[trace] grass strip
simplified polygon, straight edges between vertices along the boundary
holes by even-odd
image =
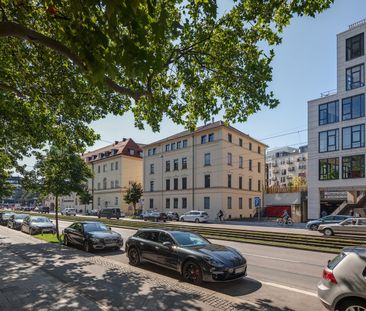
[[[44,233],[46,234],[41,234],[33,235],[33,237],[34,237],[41,240],[51,243],[58,243],[60,242],[57,238],[57,236],[56,234],[48,233]],[[63,241],[63,235],[60,235],[61,242]]]

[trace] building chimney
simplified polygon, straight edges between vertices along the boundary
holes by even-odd
[[[117,140],[113,143],[116,145],[120,142]]]
[[[124,137],[122,141],[124,142],[128,139],[125,138]]]

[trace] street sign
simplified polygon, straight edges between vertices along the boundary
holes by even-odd
[[[258,208],[260,207],[261,203],[261,198],[259,197],[255,197],[254,199],[255,207]]]

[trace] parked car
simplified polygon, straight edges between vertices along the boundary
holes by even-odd
[[[152,211],[146,210],[148,211],[143,211],[137,214],[136,217],[142,219],[143,219],[145,215],[151,214],[153,211]]]
[[[108,219],[113,218],[114,218],[118,219],[125,216],[120,210],[119,208],[103,208],[105,209],[101,209],[98,213],[98,218],[105,217]]]
[[[42,233],[55,233],[55,226],[47,217],[39,216],[27,216],[23,221],[21,228],[22,233],[23,232],[28,233],[31,235]]]
[[[76,216],[76,209],[74,208],[66,208],[61,211],[61,215],[72,216]]]
[[[76,222],[71,225],[63,230],[64,236],[64,243],[66,246],[71,245],[80,246],[87,252],[88,252],[94,249],[103,249],[107,248],[120,249],[123,245],[123,241],[122,236],[118,233],[111,230],[108,226],[104,224],[99,222],[84,221],[82,222]]]
[[[207,213],[208,212],[200,211],[191,211],[189,212],[184,214],[180,216],[180,221],[184,222],[184,221],[200,223],[201,222],[208,222],[209,217]]]
[[[179,214],[176,212],[168,212],[167,215],[167,220],[171,221],[174,220],[179,221]]]
[[[318,231],[322,233],[327,236],[342,234],[350,235],[351,234],[362,235],[366,235],[366,218],[349,218],[337,224],[328,224],[320,225],[318,229]]]
[[[144,215],[143,218],[144,221],[152,221],[156,222],[161,221],[166,222],[167,218],[167,214],[166,213],[158,212],[153,212]]]
[[[318,219],[316,220],[312,220],[308,222],[307,221],[306,227],[307,229],[314,230],[318,230],[319,225],[326,224],[340,223],[341,222],[349,218],[351,216],[347,215],[333,215],[335,216],[330,215]]]
[[[40,212],[41,208],[39,207],[35,207],[34,210],[34,212]]]
[[[18,230],[20,230],[24,219],[30,215],[24,214],[14,214],[9,218],[7,226],[10,228]]]
[[[87,210],[86,213],[86,215],[91,216],[98,216],[98,211],[96,210]]]
[[[12,212],[4,212],[0,213],[0,224],[4,226],[7,226],[9,220],[12,215],[14,215],[14,213]]]
[[[41,206],[43,207],[40,207],[40,213],[50,213],[50,208],[45,206]]]
[[[366,247],[358,246],[354,247],[344,248],[341,253],[332,260],[329,261],[323,272],[323,277],[318,286],[318,295],[324,305],[328,310],[337,311],[366,311]]]
[[[213,244],[198,234],[187,231],[173,230],[149,229],[141,229],[127,240],[125,249],[131,265],[136,266],[145,261],[164,267],[171,269],[180,273],[186,281],[199,284],[203,281],[222,281],[233,280],[244,277],[247,271],[247,266],[246,259],[237,251],[230,247]]]

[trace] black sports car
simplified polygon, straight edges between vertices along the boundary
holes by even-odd
[[[120,249],[123,245],[123,240],[120,234],[112,231],[108,226],[102,223],[98,222],[86,221],[76,222],[64,229],[64,244],[67,246],[72,244],[78,246],[82,246],[84,250],[88,252],[94,249],[102,249],[109,248]]]
[[[126,253],[129,259],[130,264],[136,266],[145,261],[174,270],[180,273],[186,281],[199,284],[203,281],[224,281],[237,279],[245,276],[247,271],[247,266],[246,259],[237,251],[230,247],[213,244],[198,234],[187,231],[152,229],[142,229],[132,236],[126,241]]]

